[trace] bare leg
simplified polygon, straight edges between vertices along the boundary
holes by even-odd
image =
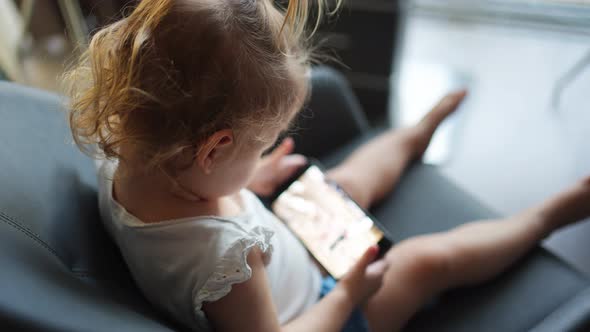
[[[381,289],[365,306],[364,310],[372,331],[396,331],[401,329],[418,309],[431,297],[448,288],[485,281],[499,274],[555,229],[590,215],[590,180],[587,179],[565,192],[535,208],[530,209],[518,215],[504,219],[479,221],[463,225],[447,232],[416,237],[397,244],[386,255],[389,265]],[[464,92],[447,95],[417,126],[383,134],[356,151],[338,167],[330,171],[329,176],[336,181],[362,206],[366,208],[380,199],[391,190],[408,164],[424,152],[436,128],[445,117],[453,111],[464,97]]]
[[[366,305],[365,312],[372,331],[399,331],[427,299],[448,288],[485,281],[499,274],[555,229],[586,217],[590,216],[590,178],[579,183],[568,190],[538,206],[512,217],[500,220],[479,221],[463,225],[447,232],[417,237],[402,242],[391,249],[385,257],[391,265],[384,277],[383,286],[378,292]]]
[[[437,127],[448,115],[454,111],[465,96],[465,92],[461,91],[448,95],[414,127],[390,131],[383,134],[356,150],[341,164],[329,172],[329,177],[339,183],[350,196],[363,208],[367,208],[374,203],[383,198],[386,193],[390,192],[407,166],[414,160],[424,153]]]

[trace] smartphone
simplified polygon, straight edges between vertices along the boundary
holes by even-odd
[[[385,229],[371,216],[359,206],[335,182],[328,180],[318,161],[310,161],[307,166],[302,168],[288,181],[282,186],[272,198],[270,206],[274,214],[280,218],[332,277],[339,279],[346,274],[370,246],[378,245],[380,250],[380,256],[390,248],[392,243]]]

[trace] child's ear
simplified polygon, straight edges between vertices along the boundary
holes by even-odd
[[[211,174],[213,166],[219,159],[221,157],[229,152],[231,147],[234,145],[234,137],[232,129],[225,129],[216,132],[209,137],[201,145],[197,152],[196,159],[197,164],[205,174]]]

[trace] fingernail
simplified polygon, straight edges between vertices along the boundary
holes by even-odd
[[[370,253],[374,255],[378,253],[379,249],[380,248],[376,245],[373,245],[367,249],[371,252]]]

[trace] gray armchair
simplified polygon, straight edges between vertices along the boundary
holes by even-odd
[[[102,228],[97,207],[95,170],[93,163],[72,145],[58,96],[9,83],[0,82],[0,280],[0,319],[4,330],[59,331],[162,331],[183,330],[176,323],[168,320],[152,308],[138,291],[117,249]],[[545,250],[537,248],[500,277],[484,285],[450,291],[433,300],[407,326],[406,331],[583,331],[590,321],[590,292],[588,279]],[[389,229],[397,241],[418,234],[443,230],[471,220],[495,215],[441,175],[433,166],[415,165],[404,177],[393,193],[372,211]],[[296,138],[302,151],[310,153],[330,165],[341,159],[350,149],[375,133],[370,131],[360,112],[360,107],[348,86],[337,74],[327,69],[317,69],[314,74],[314,91],[310,108],[317,117],[301,121]],[[322,141],[316,135],[320,118],[333,120],[321,126]]]

